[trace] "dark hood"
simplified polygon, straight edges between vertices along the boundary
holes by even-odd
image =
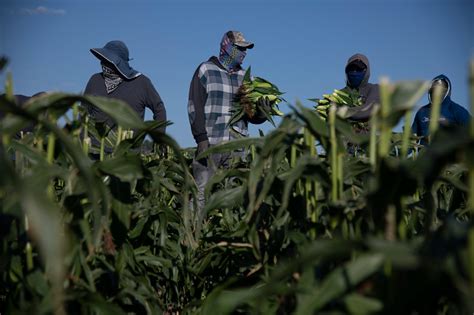
[[[360,86],[362,87],[368,83],[370,76],[370,66],[368,58],[365,55],[358,53],[350,57],[347,62],[345,67],[346,79],[346,85],[349,86],[349,84],[347,78],[347,68],[349,64],[357,60],[362,61],[360,62],[364,63],[367,68],[367,70],[363,80]]]
[[[451,82],[449,78],[445,75],[443,74],[441,74],[432,79],[430,86],[431,88],[432,83],[435,81],[439,80],[443,80],[447,82],[448,86],[448,90],[442,101],[442,104],[446,104],[445,103],[450,101],[451,99]],[[429,92],[428,95],[429,101],[431,104],[431,98]]]

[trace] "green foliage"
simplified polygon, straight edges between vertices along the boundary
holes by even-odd
[[[251,77],[251,67],[249,67],[245,73],[242,84],[236,95],[232,109],[231,108],[232,115],[228,123],[230,127],[244,117],[253,118],[259,111],[263,114],[271,124],[275,126],[272,116],[283,116],[283,114],[278,108],[278,104],[285,100],[280,96],[283,94],[276,85],[260,77]],[[262,100],[266,100],[268,102],[269,108],[260,105]]]
[[[33,99],[21,109],[7,95],[0,98],[0,109],[7,114],[1,121],[0,188],[0,313],[71,314],[444,314],[465,314],[473,311],[473,283],[469,276],[473,263],[468,247],[470,234],[474,227],[468,202],[470,185],[467,180],[474,141],[466,127],[439,129],[427,148],[419,148],[414,138],[404,142],[399,134],[390,134],[388,155],[370,159],[368,147],[373,144],[368,136],[354,133],[351,124],[339,113],[327,122],[314,111],[297,104],[276,129],[265,136],[237,140],[214,146],[196,158],[246,148],[246,159],[236,160],[229,169],[219,170],[206,186],[205,222],[195,216],[192,202],[196,189],[189,171],[194,150],[181,150],[172,138],[157,131],[161,124],[141,121],[125,104],[106,99],[62,94],[51,94]],[[424,85],[411,82],[388,86],[391,109],[382,115],[374,114],[374,126],[393,126],[412,109]],[[80,104],[86,102],[108,113],[120,128],[111,129],[90,120]],[[160,150],[142,150],[148,135]],[[33,133],[19,136],[21,129],[34,125]],[[91,146],[90,137],[103,141],[103,146]],[[66,126],[58,127],[59,117],[65,117]],[[410,156],[400,155],[403,144]],[[79,114],[70,119],[70,108]]]

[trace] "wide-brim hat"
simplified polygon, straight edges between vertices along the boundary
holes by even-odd
[[[91,53],[101,61],[105,61],[113,65],[116,69],[124,78],[129,79],[133,79],[139,76],[141,73],[133,69],[129,64],[129,52],[127,46],[122,41],[116,40],[108,42],[103,48],[94,48],[90,49]]]

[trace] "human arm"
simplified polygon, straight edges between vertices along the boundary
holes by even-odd
[[[205,76],[201,75],[200,77],[200,67],[198,67],[194,74],[190,85],[188,101],[188,115],[192,133],[195,140],[197,144],[204,141],[208,141],[208,137],[205,122],[206,124],[205,114],[204,110],[207,99],[207,92],[205,87],[206,81]]]
[[[455,104],[454,117],[455,115],[456,124],[461,125],[468,125],[471,117],[468,111],[463,107],[457,104]]]
[[[116,124],[114,120],[109,116],[97,107],[93,106],[93,105],[86,101],[85,102],[81,102],[87,113],[89,117],[93,120],[97,122],[105,123],[111,127],[115,127]],[[104,80],[101,74],[94,74],[89,80],[83,93],[84,95],[95,96],[100,96],[102,90],[105,90],[104,84]]]
[[[361,91],[361,95],[363,96],[363,104],[358,107],[354,108],[354,113],[347,118],[354,121],[365,122],[370,120],[375,105],[380,103],[380,99],[379,86],[378,84],[371,84],[367,86],[366,91]]]
[[[159,94],[153,85],[150,80],[147,80],[146,90],[146,94],[147,100],[145,104],[151,110],[153,114],[153,118],[155,121],[166,122],[167,116],[166,109],[162,100]],[[166,125],[164,125],[158,129],[158,130],[164,133],[166,132]]]
[[[419,122],[420,116],[418,111],[415,116],[414,120],[411,127],[411,132],[414,134],[419,135],[420,133],[420,129]]]

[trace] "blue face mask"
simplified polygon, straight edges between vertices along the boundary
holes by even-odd
[[[365,76],[366,71],[364,70],[362,71],[351,71],[347,73],[347,77],[349,85],[353,88],[358,88],[362,82]]]

